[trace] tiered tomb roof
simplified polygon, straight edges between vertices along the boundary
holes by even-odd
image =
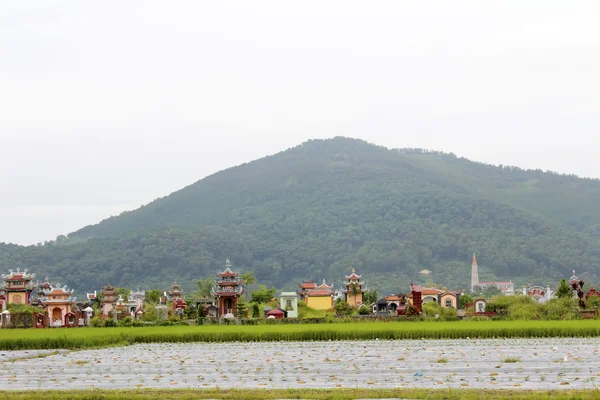
[[[76,301],[76,297],[73,297],[74,289],[68,289],[65,284],[62,288],[57,284],[52,285],[48,288],[43,289],[42,295],[39,300],[43,304],[59,304],[72,303]]]
[[[32,281],[35,277],[35,274],[28,273],[28,269],[24,269],[21,273],[20,268],[17,268],[16,272],[9,268],[9,273],[1,275],[3,281],[0,285],[0,289],[7,291],[29,291],[33,290],[34,284]]]
[[[360,275],[356,274],[355,270],[353,267],[351,274],[346,276],[345,275],[345,279],[349,281],[354,280],[359,281],[362,277],[362,275]]]
[[[305,296],[314,297],[321,297],[330,296],[334,294],[334,292],[333,285],[327,285],[324,279],[323,278],[323,283],[319,286],[315,287],[317,288],[305,290]]]

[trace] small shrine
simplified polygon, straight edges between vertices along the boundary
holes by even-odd
[[[42,291],[42,293],[39,299],[41,306],[45,308],[45,312],[50,326],[54,327],[67,326],[75,326],[76,316],[72,308],[76,306],[76,297],[73,297],[74,289],[67,289],[66,285],[60,288],[58,284],[50,285],[51,286],[45,285]]]
[[[298,318],[298,294],[295,292],[282,292],[280,296],[280,306],[287,311],[287,318]]]
[[[145,291],[141,291],[138,287],[138,291],[132,291],[127,297],[127,301],[121,301],[119,302],[126,314],[130,316],[135,319],[139,319],[144,312],[143,305],[145,298]]]
[[[5,298],[4,302],[7,304],[30,304],[31,291],[32,293],[34,286],[33,279],[35,278],[35,274],[28,273],[28,269],[24,269],[22,273],[18,267],[16,272],[10,269],[8,274],[2,274],[1,277],[3,281],[0,285],[0,289],[5,292]]]
[[[486,303],[485,299],[481,298],[479,298],[474,302],[475,308],[475,312],[480,314],[486,312]]]
[[[172,310],[173,315],[183,316],[186,306],[186,301],[182,297],[182,292],[178,283],[174,281],[171,291],[168,293],[172,301]]]
[[[230,260],[226,258],[225,266],[225,270],[218,272],[213,284],[212,293],[216,297],[219,313],[219,317],[224,317],[233,316],[237,311],[237,307],[239,299],[244,292],[243,281],[240,277],[240,272],[232,272]]]
[[[554,292],[550,288],[548,284],[545,288],[541,286],[525,285],[524,283],[522,291],[522,294],[528,296],[537,302],[541,304],[545,303],[553,297],[554,297]]]
[[[332,285],[331,286],[326,284],[325,280],[323,280],[323,283],[319,286],[313,289],[309,289],[305,290],[304,297],[306,305],[311,308],[318,310],[325,310],[333,308],[334,304],[334,289]]]
[[[399,306],[400,308],[401,301],[404,301],[403,306],[406,302],[404,295],[390,295],[379,299],[377,302],[372,305],[373,311],[374,313],[385,314],[394,313],[398,312]]]
[[[102,317],[105,318],[111,317],[111,313],[116,310],[117,302],[119,298],[119,295],[115,287],[109,284],[102,288],[102,292],[103,296],[101,303]]]
[[[86,297],[88,301],[89,304],[98,303],[97,293],[95,289],[94,293],[86,293]]]
[[[363,287],[364,282],[361,282],[362,275],[357,275],[353,267],[352,272],[349,276],[345,276],[346,281],[345,286],[347,287],[343,290],[344,296],[344,300],[350,305],[356,307],[360,306],[363,302],[363,295],[365,291]]]

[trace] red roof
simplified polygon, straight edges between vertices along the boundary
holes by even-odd
[[[239,272],[233,272],[228,266],[224,271],[218,272],[216,273],[220,276],[223,277],[227,277],[238,276],[239,274]]]
[[[423,295],[436,295],[441,293],[444,291],[434,288],[423,288],[421,291]]]
[[[313,289],[317,287],[316,283],[314,282],[301,282],[303,283],[299,286],[303,289]]]
[[[282,311],[278,309],[274,309],[270,311],[267,313],[267,317],[269,315],[282,315],[286,314]]]
[[[318,288],[316,289],[314,289],[307,291],[305,295],[310,297],[325,296],[330,296],[333,294],[331,290],[330,289]]]

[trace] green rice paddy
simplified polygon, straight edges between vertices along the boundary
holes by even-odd
[[[181,326],[117,328],[73,328],[0,330],[0,350],[53,349],[74,349],[104,347],[139,343],[174,342],[292,341],[423,339],[506,338],[579,337],[600,337],[600,320],[575,320],[573,321],[501,321],[403,322],[373,322],[365,323],[265,325],[250,326],[233,325]]]

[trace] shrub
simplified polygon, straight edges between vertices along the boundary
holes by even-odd
[[[597,296],[593,295],[595,296],[590,296],[586,301],[586,308],[589,309],[600,308],[600,296]]]
[[[252,317],[255,318],[259,318],[260,316],[260,309],[258,303],[253,303],[252,308]]]
[[[563,278],[560,283],[558,288],[556,292],[556,296],[560,298],[566,298],[573,297],[573,291],[570,287],[566,280],[566,279]]]
[[[453,308],[442,308],[441,311],[440,315],[440,319],[444,321],[450,321],[458,319],[457,314],[457,310]]]
[[[36,312],[43,314],[44,313],[44,309],[25,304],[7,304],[7,310],[12,314],[29,314],[31,317],[35,311]]]
[[[275,295],[276,290],[275,288],[267,289],[266,286],[261,284],[260,286],[259,284],[259,289],[251,293],[251,301],[257,303],[266,303],[270,301]]]
[[[530,304],[518,304],[510,308],[509,307],[508,319],[513,320],[531,320],[540,318],[540,305],[532,303]]]
[[[434,319],[436,315],[441,315],[441,311],[442,309],[440,305],[435,302],[428,302],[422,305],[422,311],[425,318],[430,319]]]
[[[486,311],[490,311],[495,312],[501,315],[505,315],[508,319],[513,320],[517,319],[526,320],[538,319],[540,316],[540,305],[528,296],[522,295],[506,296],[500,295],[491,299],[486,308]]]
[[[152,304],[145,304],[144,309],[144,313],[141,318],[144,321],[157,321],[158,319],[158,313],[155,306]]]
[[[101,327],[102,323],[100,318],[98,317],[94,317],[89,320],[89,326],[94,327]]]
[[[338,299],[335,303],[334,308],[336,315],[340,317],[348,316],[352,314],[354,310],[352,306],[349,305],[346,301],[342,299]]]
[[[363,306],[362,304],[358,310],[358,313],[361,315],[367,315],[371,313],[371,310],[367,306],[363,304]]]
[[[570,320],[579,319],[579,313],[575,310],[577,310],[578,304],[577,299],[570,297],[565,297],[561,298],[555,298],[550,300],[542,307],[544,318],[550,320]]]
[[[115,320],[111,318],[107,318],[102,321],[102,326],[106,328],[109,327],[115,327],[117,326],[117,322],[113,321]]]
[[[118,326],[123,327],[129,327],[133,326],[133,318],[130,316],[128,316],[118,321]]]
[[[467,304],[472,304],[474,301],[473,297],[467,294],[464,294],[460,296],[460,309],[466,309]]]

